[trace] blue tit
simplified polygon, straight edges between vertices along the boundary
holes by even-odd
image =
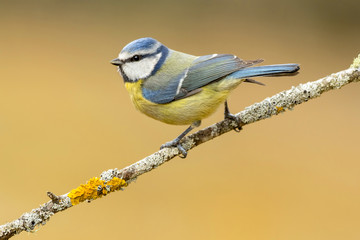
[[[136,109],[150,117],[168,124],[181,125],[191,125],[184,132],[172,141],[165,143],[160,147],[177,147],[185,158],[187,153],[180,143],[181,139],[194,128],[200,126],[201,120],[211,115],[221,104],[225,104],[225,118],[230,118],[239,121],[229,111],[226,100],[231,91],[243,82],[260,83],[249,78],[261,76],[272,76],[295,75],[299,69],[299,64],[284,64],[261,66],[252,66],[264,60],[245,61],[234,55],[226,54],[216,54],[200,56],[195,56],[172,50],[153,38],[141,38],[130,43],[123,48],[116,59],[112,60],[111,64],[116,65],[125,82],[125,86]]]

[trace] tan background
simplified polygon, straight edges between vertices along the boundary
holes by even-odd
[[[234,91],[229,101],[232,112],[236,112],[253,103],[295,85],[319,78],[348,67],[360,50],[360,34],[358,22],[359,1],[325,1],[320,0],[290,1],[208,1],[78,1],[0,0],[0,159],[1,163],[0,224],[16,219],[23,213],[47,201],[46,191],[62,194],[109,168],[122,168],[158,150],[160,145],[178,135],[185,127],[169,126],[146,117],[135,110],[131,104],[121,78],[109,61],[115,57],[125,44],[140,37],[149,36],[156,38],[171,48],[196,55],[219,53],[233,53],[245,59],[265,58],[267,64],[295,62],[301,64],[301,74],[291,78],[273,78],[261,79],[267,86],[244,84]],[[118,192],[89,204],[82,204],[53,217],[49,223],[34,234],[22,233],[17,239],[252,239],[256,240],[281,239],[360,239],[360,163],[359,150],[360,120],[360,83],[324,95],[279,116],[245,127],[241,134],[231,133],[201,146],[190,152],[187,160],[177,159],[142,177],[123,192]],[[222,109],[202,123],[206,126],[222,119]]]

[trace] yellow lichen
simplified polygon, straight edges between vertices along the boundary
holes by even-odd
[[[278,113],[285,111],[286,110],[282,107],[280,107],[276,106],[277,112]]]
[[[106,195],[110,192],[112,192],[120,189],[127,186],[127,184],[125,180],[115,177],[109,181],[107,182],[104,181],[97,177],[94,177],[89,180],[86,184],[82,184],[77,188],[72,190],[68,193],[68,197],[70,198],[72,205],[75,205],[86,200],[93,200]]]
[[[358,58],[355,58],[351,66],[349,67],[354,68],[360,68],[360,54],[356,57]]]

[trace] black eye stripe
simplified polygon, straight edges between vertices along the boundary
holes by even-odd
[[[126,64],[128,62],[135,62],[139,61],[148,56],[149,55],[135,55],[125,60]]]
[[[137,54],[129,58],[124,61],[125,63],[130,62],[136,62],[148,57],[154,56],[161,52],[161,47],[160,47],[156,50],[157,51],[151,54],[147,54],[141,55]],[[137,56],[140,58],[137,60],[133,58],[135,57]]]

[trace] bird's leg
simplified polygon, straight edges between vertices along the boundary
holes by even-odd
[[[239,118],[234,115],[230,113],[227,102],[226,100],[224,104],[225,105],[224,116],[225,114],[225,119],[227,119],[234,120],[237,124],[238,126],[233,129],[237,132],[241,132],[240,131],[242,128],[243,123],[242,122]]]
[[[161,149],[171,147],[177,147],[180,152],[181,152],[182,156],[179,157],[183,158],[186,158],[187,154],[187,151],[181,146],[180,142],[185,136],[187,134],[193,129],[199,126],[200,126],[201,122],[202,121],[198,120],[193,123],[182,133],[176,138],[173,140],[164,144],[159,148]]]

